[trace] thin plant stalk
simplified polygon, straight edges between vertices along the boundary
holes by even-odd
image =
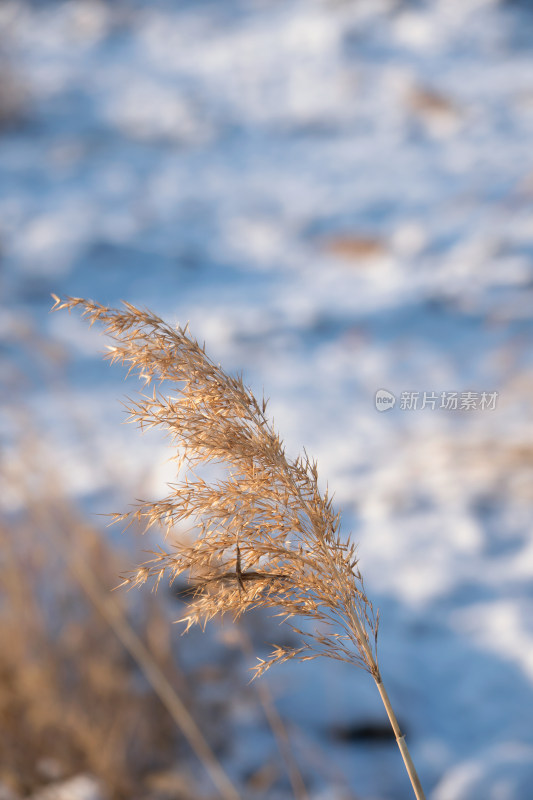
[[[198,532],[194,542],[174,541],[172,548],[161,547],[123,582],[133,587],[153,580],[156,587],[164,576],[172,582],[184,573],[193,585],[193,595],[182,621],[187,629],[228,613],[235,619],[254,607],[270,608],[300,637],[298,646],[275,646],[267,659],[257,659],[256,678],[275,664],[295,658],[303,661],[323,656],[354,664],[371,673],[386,709],[417,800],[423,800],[424,793],[382,681],[377,658],[378,618],[366,593],[354,543],[340,534],[340,515],[333,510],[331,497],[319,487],[317,465],[305,454],[294,459],[288,458],[282,441],[266,415],[266,400],[258,401],[239,377],[231,377],[212,361],[185,327],[171,327],[153,313],[124,303],[124,309],[113,309],[79,298],[55,298],[54,310],[80,308],[91,324],[101,322],[113,342],[108,351],[109,361],[125,365],[154,390],[128,402],[129,419],[143,429],[162,426],[176,447],[177,477],[165,499],[141,502],[129,513],[113,515],[116,521],[139,522],[146,528],[162,526],[169,538],[187,521]],[[220,479],[212,479],[213,465],[220,471]]]
[[[390,722],[408,774],[417,800],[425,800],[425,795],[418,775],[405,740],[405,736],[402,734],[387,693],[385,688],[381,680],[376,680],[376,685],[385,708]]]

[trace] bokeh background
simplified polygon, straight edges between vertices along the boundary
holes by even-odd
[[[215,626],[183,636],[169,623],[183,611],[184,591],[108,592],[154,542],[107,526],[106,513],[125,510],[137,497],[160,496],[174,473],[165,441],[125,425],[120,399],[137,391],[136,381],[101,361],[106,342],[75,315],[50,313],[51,293],[88,297],[112,306],[124,299],[189,326],[214,359],[270,399],[269,409],[292,455],[305,448],[318,460],[322,481],[333,490],[347,530],[356,537],[368,594],[381,611],[380,659],[385,682],[431,800],[529,800],[533,781],[533,409],[533,3],[487,0],[3,0],[0,4],[0,218],[2,515],[0,561],[0,797],[12,800],[23,797],[88,799],[221,797],[187,743],[187,731],[172,721],[139,661],[123,643],[133,629],[200,726],[217,758],[243,798],[300,798],[298,771],[312,799],[404,800],[412,795],[371,679],[346,665],[324,660],[280,666],[251,686],[249,667],[269,643],[287,635],[259,613],[238,628]],[[477,408],[440,408],[441,392],[477,393]],[[374,393],[381,388],[397,396],[395,408],[378,413]],[[495,409],[480,408],[481,392],[498,392]],[[417,409],[402,408],[402,393],[420,392]],[[437,394],[436,408],[421,408],[423,392]]]

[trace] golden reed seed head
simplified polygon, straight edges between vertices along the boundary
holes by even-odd
[[[231,377],[209,359],[204,349],[189,333],[187,327],[172,327],[149,311],[124,303],[122,309],[113,309],[79,298],[60,299],[54,295],[54,310],[79,308],[91,325],[99,321],[112,341],[106,358],[135,372],[152,391],[128,402],[129,419],[144,429],[159,426],[165,429],[177,451],[178,481],[169,485],[169,495],[156,502],[143,502],[127,513],[113,515],[116,521],[139,522],[146,528],[162,526],[169,538],[185,519],[198,531],[193,544],[175,543],[167,550],[162,548],[123,582],[137,586],[153,579],[156,586],[165,575],[171,582],[185,572],[195,588],[185,617],[186,630],[227,612],[236,618],[253,607],[268,607],[284,618],[300,639],[300,647],[275,647],[267,660],[260,660],[255,672],[259,675],[274,663],[293,658],[307,660],[321,655],[359,664],[379,679],[376,652],[378,620],[365,593],[354,544],[341,538],[339,515],[335,513],[328,495],[319,490],[317,466],[306,454],[291,460],[266,415],[266,400],[258,401],[239,377]],[[221,475],[217,480],[202,478],[202,466],[217,464]],[[305,630],[294,624],[299,617],[310,621]]]

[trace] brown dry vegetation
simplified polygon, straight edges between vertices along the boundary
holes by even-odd
[[[50,490],[49,479],[26,465],[23,474],[3,471],[4,492],[12,479],[26,495],[26,510],[5,517],[1,526],[0,599],[0,785],[22,797],[53,781],[86,772],[100,780],[104,797],[117,798],[146,797],[150,782],[157,774],[174,766],[184,752],[183,739],[139,668],[80,581],[79,564],[87,574],[98,575],[97,586],[102,603],[112,603],[127,626],[125,611],[116,595],[107,599],[121,562],[98,531],[81,518],[65,500]],[[150,630],[151,649],[157,662],[175,685],[184,682],[170,647],[164,639],[161,610],[152,602],[145,605],[142,637]]]

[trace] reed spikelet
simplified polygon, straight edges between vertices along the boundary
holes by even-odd
[[[360,666],[372,675],[383,700],[417,798],[425,797],[381,680],[377,657],[378,616],[367,598],[354,544],[341,538],[339,515],[333,510],[331,498],[319,489],[316,463],[305,454],[291,460],[266,415],[266,400],[258,401],[240,378],[229,376],[206,355],[205,348],[192,338],[186,327],[171,327],[154,314],[125,303],[123,309],[113,309],[79,298],[55,299],[54,310],[80,308],[91,324],[100,321],[113,341],[107,356],[112,363],[122,363],[137,374],[152,391],[128,402],[129,419],[144,429],[160,425],[175,444],[180,480],[170,485],[167,497],[155,502],[142,502],[128,513],[114,515],[115,521],[140,522],[146,529],[159,524],[171,535],[177,524],[187,520],[199,532],[194,543],[162,548],[123,582],[133,586],[152,580],[156,586],[165,575],[171,582],[184,573],[193,584],[193,596],[184,619],[185,630],[226,613],[236,618],[253,607],[272,608],[298,636],[299,646],[277,646],[255,668],[256,677],[275,664],[294,658],[304,660],[325,656]],[[217,480],[202,477],[202,467],[216,463],[222,474]],[[301,628],[301,618],[311,623]]]

